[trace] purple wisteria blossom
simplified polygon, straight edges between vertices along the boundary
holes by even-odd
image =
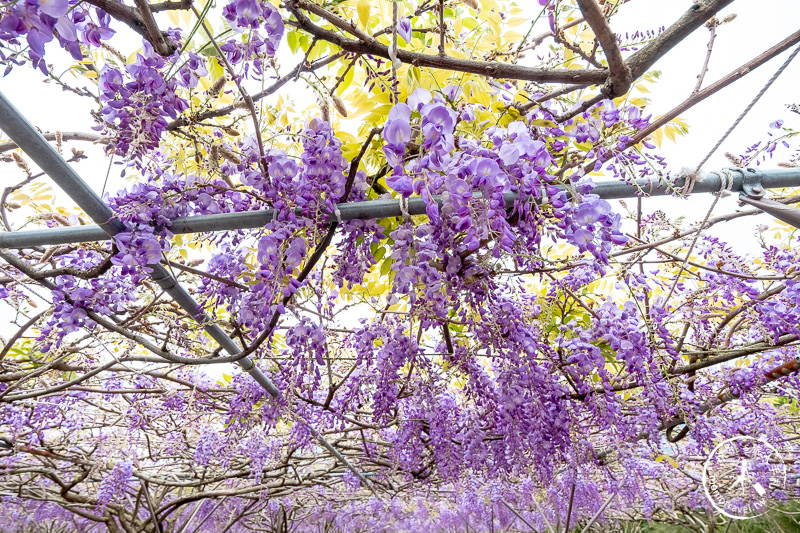
[[[397,32],[399,36],[403,38],[406,43],[410,43],[412,36],[412,25],[409,19],[404,17],[398,20],[397,27]]]

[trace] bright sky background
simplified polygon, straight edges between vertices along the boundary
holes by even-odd
[[[719,20],[732,13],[738,14],[736,19],[717,28],[717,35],[703,88],[711,84],[798,30],[797,22],[800,18],[800,0],[770,0],[754,1],[738,0],[720,13]],[[662,146],[662,154],[671,164],[670,169],[675,170],[685,166],[693,170],[791,53],[787,51],[681,115],[690,125],[689,134],[673,144],[665,140]],[[786,125],[800,130],[800,115],[789,112],[785,104],[800,103],[797,82],[800,77],[800,57],[797,57],[774,83],[769,90],[704,166],[701,173],[733,166],[724,156],[726,151],[738,155],[757,141],[765,138],[771,122],[783,118]],[[653,67],[663,72],[658,83],[650,86],[652,105],[646,109],[657,117],[682,102],[692,92],[706,55],[709,31],[704,28],[696,30]],[[666,21],[676,20],[692,3],[687,1],[662,2],[633,0],[622,8],[617,16],[612,19],[612,29],[618,33],[654,28]],[[712,195],[702,194],[687,200],[671,198],[655,198],[644,201],[646,211],[663,210],[670,216],[686,215],[688,222],[701,221],[713,201]],[[726,223],[713,230],[741,251],[755,246],[754,228],[756,224],[774,224],[768,216],[763,215]],[[714,214],[724,214],[737,208],[736,194],[718,201]],[[761,165],[763,169],[777,168],[781,152],[776,150],[776,158]]]
[[[720,13],[720,19],[731,13],[739,15],[735,20],[718,28],[716,42],[704,86],[710,84],[797,30],[797,22],[800,18],[800,0],[739,0]],[[682,116],[690,125],[689,135],[673,143],[665,139],[662,150],[674,170],[689,166],[693,169],[791,52],[787,51],[739,81],[696,106]],[[7,77],[0,79],[0,88],[30,121],[44,131],[91,131],[92,123],[88,99],[63,91],[54,84],[43,86],[41,74],[26,67],[16,69]],[[796,84],[800,76],[800,57],[787,70],[704,167],[704,172],[730,166],[723,154],[727,151],[740,155],[748,145],[765,138],[770,123],[780,118],[789,126],[800,128],[800,115],[790,113],[784,105],[788,103],[800,103]],[[705,57],[709,31],[703,28],[696,31],[653,67],[663,72],[658,83],[650,85],[652,103],[645,111],[657,116],[672,108],[691,93]],[[612,29],[619,34],[658,28],[673,23],[691,5],[691,1],[630,0],[612,20]],[[671,216],[687,215],[687,222],[701,220],[712,200],[711,195],[698,195],[688,200],[658,198],[645,200],[645,210],[663,209]],[[70,143],[93,157],[77,166],[85,179],[100,192],[105,180],[107,160],[101,158],[102,150],[84,143]],[[748,248],[755,244],[752,234],[755,220],[727,224],[723,232]],[[126,56],[139,45],[138,36],[133,35],[122,45],[115,43]],[[736,199],[731,197],[720,201],[714,212],[718,214],[735,209]],[[113,192],[123,186],[117,167],[112,173],[107,190]],[[49,58],[63,53],[52,42],[48,47]],[[284,70],[291,66],[290,57],[281,60]],[[759,223],[770,222],[761,215]],[[764,168],[776,168],[768,161]],[[777,155],[774,164],[782,159]]]

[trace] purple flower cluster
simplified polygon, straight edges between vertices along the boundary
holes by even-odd
[[[2,452],[4,479],[16,476],[33,491],[64,499],[63,486],[26,468],[52,450],[72,459],[58,462],[67,480],[84,473],[84,457],[94,467],[88,478],[70,489],[133,532],[153,521],[143,498],[135,499],[134,463],[177,528],[222,530],[234,514],[252,512],[230,531],[285,529],[363,531],[512,530],[520,518],[539,531],[562,521],[571,508],[574,525],[598,512],[606,498],[643,516],[708,507],[689,462],[686,476],[675,476],[670,461],[653,453],[702,455],[729,434],[758,434],[781,442],[799,378],[782,379],[773,404],[760,401],[766,372],[796,355],[796,346],[778,347],[746,364],[691,371],[679,367],[726,350],[800,334],[800,283],[794,279],[797,253],[772,247],[765,253],[769,298],[747,262],[707,234],[692,243],[691,276],[673,284],[675,265],[660,257],[641,275],[624,265],[613,272],[613,288],[596,288],[612,267],[613,248],[625,243],[619,214],[595,194],[585,171],[604,170],[626,179],[658,171],[659,157],[627,147],[649,122],[640,109],[606,100],[566,121],[555,122],[559,104],[546,101],[524,116],[475,105],[470,82],[433,91],[419,89],[387,112],[382,155],[366,147],[361,170],[343,156],[343,144],[328,122],[316,118],[263,135],[233,135],[234,126],[184,121],[204,170],[182,176],[166,170],[177,165],[157,150],[169,122],[192,106],[216,105],[196,90],[209,69],[201,52],[158,58],[148,44],[132,65],[105,68],[98,78],[106,127],[115,134],[115,152],[129,156],[140,175],[137,184],[106,200],[126,227],[113,244],[54,250],[48,258],[35,249],[25,257],[76,275],[53,275],[52,312],[38,321],[39,339],[22,337],[0,364],[3,377],[39,362],[40,353],[77,339],[45,373],[13,382],[0,380],[3,450],[7,433],[32,450]],[[283,393],[273,399],[247,374],[228,376],[191,368],[173,369],[137,349],[117,352],[108,371],[89,373],[109,360],[93,312],[178,354],[194,355],[215,349],[144,282],[147,268],[170,250],[170,220],[177,216],[272,209],[264,227],[198,236],[210,249],[201,271],[180,280],[251,356]],[[285,30],[279,12],[268,2],[233,0],[223,5],[223,15],[238,36],[221,47],[242,80],[263,77]],[[53,0],[3,4],[0,30],[8,41],[26,35],[34,57],[51,39],[68,34],[69,24],[97,44],[104,30],[77,19],[84,7]],[[400,202],[400,216],[368,221],[337,221],[337,203],[367,201],[378,196]],[[324,434],[376,487],[404,487],[394,497],[372,498],[360,478],[320,451],[317,435]],[[664,422],[681,415],[692,431],[682,444],[664,445]],[[644,218],[640,233],[653,242],[677,228],[655,215]],[[198,494],[231,491],[223,506],[183,500],[186,486]],[[24,510],[61,526],[65,510],[36,502]],[[512,103],[519,87],[510,82],[491,82],[491,99]],[[28,313],[18,273],[7,269],[13,288],[6,303]],[[17,497],[0,500],[0,520],[21,515]],[[396,31],[408,46],[413,36],[412,20],[400,19]],[[425,204],[424,217],[402,213],[412,196]],[[86,428],[115,419],[85,446]],[[58,391],[77,371],[85,375],[78,389]],[[555,28],[557,3],[539,0]],[[737,402],[709,408],[726,391],[735,393]],[[376,60],[346,55],[354,70]],[[391,71],[369,73],[367,84],[377,83]],[[314,249],[324,253],[314,269],[307,269]],[[106,269],[94,277],[79,273],[100,266]],[[97,526],[78,521],[71,524],[89,530]],[[27,402],[41,392],[48,401]]]
[[[589,193],[593,184],[586,180],[577,185],[582,194],[570,201],[564,189],[554,184],[552,151],[564,150],[562,140],[547,142],[545,134],[560,138],[574,136],[577,142],[598,141],[601,129],[613,127],[622,120],[623,112],[608,101],[594,109],[598,116],[588,121],[588,129],[579,127],[569,133],[557,128],[533,126],[535,115],[511,123],[505,128],[494,126],[486,130],[486,144],[456,135],[455,126],[462,121],[467,127],[476,117],[469,107],[452,108],[459,97],[459,88],[449,87],[436,95],[420,88],[408,98],[408,102],[395,105],[389,112],[383,134],[386,143],[383,149],[392,171],[385,182],[405,198],[417,193],[424,201],[430,223],[411,228],[400,227],[391,235],[394,242],[392,253],[395,289],[407,294],[413,282],[422,282],[427,288],[425,298],[436,300],[443,273],[460,278],[472,268],[470,278],[482,275],[469,257],[484,246],[490,249],[493,258],[515,250],[533,249],[539,245],[543,232],[554,231],[577,247],[579,253],[589,252],[604,264],[612,247],[627,242],[620,230],[620,216],[612,212],[608,203]],[[632,127],[642,127],[648,122],[631,109],[624,112]],[[519,195],[511,210],[519,220],[513,227],[509,222],[507,194]],[[441,275],[430,268],[431,262],[441,262],[445,268]]]
[[[113,259],[114,264],[122,267],[122,274],[135,274],[140,267],[160,263],[162,252],[167,251],[169,246],[167,241],[161,240],[155,235],[152,227],[138,227],[115,235],[115,243],[120,251]]]
[[[126,66],[125,71],[132,80],[127,82],[121,70],[106,66],[100,74],[99,84],[104,105],[102,112],[104,123],[115,132],[114,149],[116,153],[138,158],[158,147],[162,136],[166,131],[169,118],[174,119],[189,107],[186,100],[177,95],[179,81],[189,87],[196,83],[196,78],[205,69],[199,57],[192,58],[177,78],[165,79],[162,69],[168,64],[162,57],[155,53],[149,43],[145,42],[143,53],[138,54],[135,62]],[[194,60],[195,70],[189,70]]]
[[[273,57],[276,53],[284,32],[284,24],[280,13],[268,1],[248,0],[233,0],[223,7],[223,16],[229,23],[231,28],[238,33],[248,32],[247,39],[240,41],[232,39],[223,44],[221,48],[230,63],[236,65],[244,61],[249,61],[245,64],[244,77],[248,75],[251,66],[259,76],[263,73],[264,59]],[[262,28],[265,34],[262,38]]]
[[[565,229],[565,236],[568,241],[576,246],[580,252],[589,251],[600,261],[606,262],[608,258],[608,253],[613,246],[625,244],[628,240],[620,231],[621,218],[619,214],[612,212],[610,203],[592,194],[586,194],[582,196],[582,201],[558,224]]]
[[[115,32],[109,26],[111,19],[108,14],[99,9],[91,11],[76,1],[62,0],[25,0],[18,2],[10,2],[0,5],[0,39],[15,47],[22,47],[19,38],[24,36],[28,47],[28,54],[34,67],[40,68],[47,75],[47,66],[43,59],[46,44],[52,41],[55,36],[61,46],[69,52],[75,60],[80,60],[84,57],[80,47],[81,42],[99,47],[102,40],[109,39]],[[0,52],[0,59],[7,59]]]
[[[107,505],[127,489],[129,483],[133,473],[133,464],[129,461],[121,461],[114,466],[109,474],[104,477],[97,495],[97,512],[103,513]]]

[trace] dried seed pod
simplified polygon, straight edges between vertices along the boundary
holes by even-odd
[[[347,110],[341,98],[333,94],[332,100],[334,107],[341,117],[346,118],[348,115]]]
[[[27,163],[18,152],[12,152],[12,156],[17,166],[25,172],[25,173],[30,175],[30,169]]]
[[[219,160],[221,156],[218,144],[211,144],[208,150],[208,154],[204,162],[204,166],[206,171],[210,174],[217,173],[219,170]]]
[[[220,155],[225,159],[237,165],[241,163],[240,157],[236,154],[230,151],[227,147],[220,145],[218,148]]]
[[[327,100],[318,95],[317,100],[317,104],[321,111],[322,119],[327,122],[330,122],[330,109]]]
[[[212,97],[216,97],[224,87],[227,81],[226,75],[222,75],[216,79],[208,89],[207,94]]]
[[[100,43],[100,47],[111,53],[113,55],[124,65],[128,62],[121,52],[109,45],[104,41]]]

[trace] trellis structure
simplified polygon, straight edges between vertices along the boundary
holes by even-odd
[[[1,92],[0,94],[0,128],[26,153],[98,224],[97,228],[111,239],[125,228],[100,198],[47,142],[44,138],[16,109]],[[236,344],[205,312],[167,269],[159,264],[147,265],[152,269],[151,278],[183,308],[230,356],[230,360],[238,365],[274,398],[281,393],[272,382]],[[309,424],[309,429],[323,447],[339,460],[368,486],[368,482],[355,467]],[[4,251],[0,251],[0,256],[12,265],[18,264],[14,257]],[[0,249],[8,247],[0,244]],[[209,363],[219,361],[205,361]]]
[[[98,224],[76,227],[0,233],[0,249],[87,242],[111,239],[125,228],[112,212],[44,138],[0,92],[0,128]],[[616,182],[599,182],[592,192],[604,200],[676,194],[739,192],[743,200],[785,221],[800,226],[799,215],[786,215],[797,211],[776,202],[759,202],[766,190],[800,186],[800,169],[778,169],[763,171],[754,168],[717,170],[701,178],[691,176],[682,178],[675,183],[666,183],[659,178],[640,179],[632,183]],[[274,398],[281,393],[270,380],[236,344],[205,312],[163,265],[147,265],[154,270],[151,276],[230,356],[244,370]],[[274,217],[274,210],[185,217],[172,220],[170,231],[175,234],[239,230],[262,227]],[[336,212],[328,214],[330,222],[426,214],[426,206],[420,197],[406,200],[382,200],[338,204]],[[357,475],[361,475],[326,439],[310,428],[322,445]],[[507,209],[511,209],[518,196],[514,194],[506,194]],[[0,256],[13,266],[18,261],[3,250]],[[679,420],[665,425],[671,429]],[[793,362],[792,371],[798,366]]]
[[[619,500],[625,490],[648,489],[664,481],[667,487],[654,489],[667,500],[678,500],[697,488],[694,478],[686,491],[672,470],[662,478],[652,473],[668,462],[649,455],[665,438],[673,443],[685,437],[692,426],[688,446],[708,445],[705,420],[713,420],[717,435],[742,431],[759,431],[761,420],[751,426],[739,425],[738,413],[758,413],[751,401],[766,385],[796,387],[800,330],[778,323],[784,316],[777,306],[799,301],[795,270],[771,263],[754,269],[705,236],[704,228],[726,217],[710,218],[685,233],[670,223],[671,236],[648,243],[646,231],[663,232],[663,226],[640,224],[632,247],[612,248],[624,242],[618,214],[604,200],[676,194],[740,192],[742,200],[796,225],[798,213],[785,206],[762,199],[765,189],[800,186],[800,169],[728,169],[668,182],[658,178],[598,183],[593,191],[600,199],[580,193],[566,176],[580,165],[587,172],[612,160],[630,174],[652,175],[652,167],[633,164],[664,163],[654,156],[647,137],[697,103],[800,42],[796,32],[702,90],[716,28],[723,22],[713,17],[732,0],[704,0],[695,3],[672,25],[652,34],[646,45],[623,59],[625,49],[606,21],[622,2],[576,0],[573,12],[580,19],[556,20],[566,2],[549,2],[538,16],[552,15],[552,32],[539,38],[528,33],[505,63],[498,50],[464,53],[458,30],[445,21],[446,10],[458,16],[475,2],[424,0],[410,16],[420,44],[411,44],[411,22],[398,20],[398,2],[382,20],[370,22],[362,11],[371,3],[287,1],[279,9],[272,2],[225,1],[227,13],[241,9],[254,25],[264,23],[268,44],[275,46],[284,36],[284,21],[305,57],[292,71],[280,73],[251,97],[207,26],[208,1],[192,32],[205,31],[222,73],[206,92],[219,95],[222,86],[242,98],[235,102],[177,114],[160,109],[164,131],[146,131],[157,147],[136,148],[124,145],[129,126],[112,111],[106,121],[112,149],[135,162],[154,153],[158,158],[161,135],[173,134],[195,142],[197,166],[205,149],[209,180],[199,185],[228,206],[242,196],[245,207],[227,213],[170,219],[169,228],[140,225],[149,236],[218,232],[214,239],[233,249],[237,264],[208,266],[216,275],[147,254],[151,278],[174,300],[173,305],[163,305],[162,294],[144,278],[141,254],[123,268],[117,264],[124,241],[117,234],[136,231],[120,222],[128,214],[111,206],[134,207],[131,220],[137,224],[136,195],[104,203],[0,93],[0,127],[15,141],[0,147],[0,152],[15,144],[66,191],[96,224],[33,231],[0,232],[0,257],[32,280],[53,291],[52,307],[29,319],[3,349],[2,356],[39,323],[43,338],[63,340],[62,331],[44,328],[73,326],[63,287],[101,287],[92,294],[99,302],[120,285],[132,291],[124,306],[99,314],[88,304],[78,309],[111,332],[128,339],[120,359],[108,349],[108,337],[83,322],[83,337],[54,355],[50,344],[30,359],[32,370],[0,374],[0,405],[16,414],[30,408],[47,410],[45,397],[55,393],[67,406],[84,390],[105,394],[106,378],[126,384],[89,413],[88,434],[107,420],[104,413],[134,418],[138,409],[148,409],[147,394],[152,393],[159,415],[146,415],[147,430],[135,420],[120,430],[147,440],[147,445],[131,437],[111,452],[75,450],[69,439],[86,437],[83,424],[60,432],[40,447],[36,440],[0,438],[0,455],[12,455],[9,464],[20,467],[3,471],[0,464],[0,497],[18,489],[20,501],[52,501],[63,509],[78,508],[84,518],[112,526],[117,520],[129,529],[179,533],[220,518],[228,497],[238,515],[231,525],[257,503],[263,516],[252,523],[264,531],[273,510],[266,505],[278,500],[283,517],[272,530],[286,531],[287,518],[283,501],[310,503],[315,514],[308,523],[329,526],[325,504],[332,488],[336,518],[351,521],[346,499],[356,502],[366,530],[384,527],[383,517],[394,519],[394,498],[409,501],[429,490],[435,513],[461,509],[449,497],[475,482],[487,491],[471,492],[478,513],[495,529],[495,513],[505,513],[500,527],[526,522],[525,514],[542,530],[584,519],[585,532],[617,497],[613,512],[618,517],[632,500]],[[386,70],[374,75],[398,83],[400,66],[465,73],[458,83],[477,73],[480,88],[497,87],[486,79],[521,80],[533,83],[513,86],[518,93],[495,119],[503,134],[497,137],[484,126],[495,120],[472,124],[470,112],[486,111],[471,95],[459,100],[433,75],[439,90],[427,99],[438,115],[420,106],[406,123],[391,114],[372,122],[366,142],[353,142],[359,154],[348,162],[340,139],[334,135],[327,101],[338,107],[336,89],[358,61]],[[319,77],[322,118],[286,129],[289,139],[303,143],[303,155],[319,155],[307,138],[333,148],[334,157],[321,157],[336,171],[323,171],[304,158],[292,182],[271,181],[272,190],[258,187],[294,152],[279,141],[267,155],[256,103],[307,73]],[[712,32],[706,59],[695,89],[684,103],[651,122],[640,113],[641,104],[619,102],[631,87],[661,56],[703,24]],[[430,197],[366,201],[373,193],[404,192],[389,180],[401,161],[418,178],[423,141],[454,159],[440,177],[468,176],[467,224],[483,229],[496,222],[473,247],[462,221],[435,222]],[[107,0],[83,0],[72,7],[93,21],[89,4],[133,28],[153,47],[146,46],[136,62],[164,63],[154,76],[163,82],[181,68],[177,58],[190,50],[178,50],[171,34],[159,30],[153,12],[193,9],[192,1],[150,3],[136,0],[134,8]],[[364,327],[328,326],[337,316],[325,288],[344,288],[345,307],[353,294],[372,296],[368,277],[379,272],[383,284],[371,302],[376,320]],[[550,36],[586,62],[585,68],[545,68],[517,64],[529,36],[538,44]],[[459,166],[463,161],[503,161],[496,174],[509,180],[512,190],[537,179],[535,193],[545,198],[538,206],[512,193],[487,199],[477,172]],[[242,158],[217,157],[224,146],[206,138],[211,122],[246,108],[260,152],[244,141],[225,144]],[[237,363],[249,376],[226,376],[208,389],[201,371],[171,384],[171,373],[183,365]],[[331,274],[322,258],[332,244],[361,244],[354,235],[375,239],[346,259],[356,259],[355,275]],[[128,78],[113,67],[103,73],[99,102],[115,109],[137,111],[113,74]],[[181,176],[140,165],[151,192],[192,188],[189,168]],[[532,151],[507,161],[499,148],[513,143],[512,127],[542,144],[541,166]],[[179,281],[173,266],[207,278],[197,286],[217,301],[206,311]],[[621,458],[640,460],[643,481],[611,483]],[[643,259],[653,251],[661,255],[653,263],[677,265],[669,274],[671,289],[660,279],[647,279]],[[281,234],[281,246],[304,241],[300,262],[291,262],[285,248],[267,257],[260,244]],[[591,53],[564,39],[563,31],[581,24],[595,36]],[[184,86],[155,96],[136,92],[144,101],[174,103],[197,87]],[[441,213],[454,208],[453,192],[439,184],[433,197]],[[440,128],[445,135],[458,135],[461,146],[438,145],[422,126]],[[387,274],[391,268],[417,267],[409,290]],[[775,433],[798,431],[800,420],[783,409]],[[43,373],[49,369],[82,372],[51,387]],[[666,251],[663,245],[695,234],[686,254]],[[737,374],[727,362],[753,353],[761,358]],[[248,254],[234,230],[259,239],[259,254]],[[28,470],[30,453],[65,470]],[[619,287],[592,289],[596,276],[605,277],[611,268]],[[22,3],[0,7],[3,29],[18,28],[4,13],[17,13]],[[386,85],[390,103],[413,99],[395,84]],[[282,186],[308,185],[306,193],[284,202]],[[548,245],[571,243],[578,254],[567,260]],[[176,196],[202,213],[207,207],[183,189]],[[207,351],[187,315],[217,343]],[[39,246],[111,241],[109,246],[54,247],[42,252]],[[598,140],[580,142],[580,127],[595,127]],[[398,26],[408,22],[405,49],[398,46]],[[30,266],[31,258],[54,264],[47,272]],[[554,104],[562,97],[586,88],[592,93]],[[31,389],[9,395],[34,377],[43,376]],[[62,363],[84,345],[93,353]],[[142,467],[119,457],[125,445]],[[200,72],[204,58],[187,67],[189,78]],[[101,459],[115,457],[129,468],[103,465]],[[143,346],[157,357],[133,355],[134,346]],[[15,273],[6,279],[35,294]],[[691,255],[704,246],[705,261],[690,262]],[[317,76],[317,70],[331,63],[340,70]],[[318,308],[309,310],[302,299],[312,293]],[[393,304],[409,302],[412,312],[393,311]],[[759,93],[759,98],[800,49],[800,47]],[[263,314],[249,319],[242,301]],[[172,431],[184,433],[172,452]],[[277,326],[285,312],[297,319],[283,320],[284,336]],[[470,145],[473,125],[481,150]],[[431,252],[434,259],[414,257],[419,250]],[[112,267],[124,280],[102,275]],[[309,197],[315,209],[286,208],[305,204]],[[154,457],[149,438],[161,439]],[[463,110],[449,129],[448,115]],[[770,284],[759,294],[754,287],[762,280]],[[151,428],[168,417],[167,430]],[[136,489],[136,503],[121,502]],[[185,420],[198,420],[187,436]],[[702,507],[690,494],[691,512]],[[680,306],[668,302],[673,295],[683,298]],[[395,127],[415,128],[407,137]],[[431,44],[439,44],[439,55],[430,55]],[[719,407],[741,397],[741,405]],[[370,500],[371,496],[392,498],[392,502]],[[611,265],[627,253],[632,260]],[[681,281],[695,276],[698,287]],[[86,135],[71,136],[79,140],[98,140]],[[728,407],[734,415],[716,417]],[[321,334],[324,349],[314,348]],[[770,318],[772,329],[759,329]]]

